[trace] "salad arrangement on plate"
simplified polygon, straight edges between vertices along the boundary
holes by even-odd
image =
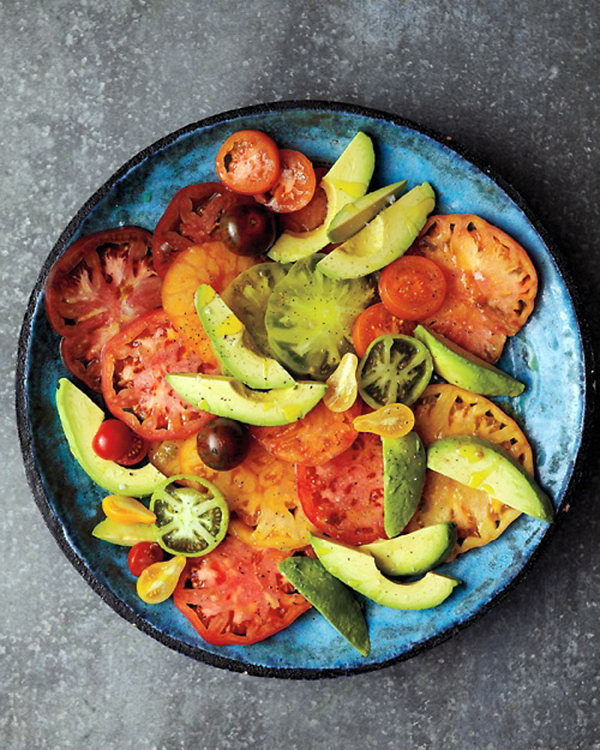
[[[131,547],[127,562],[139,597],[157,605],[171,598],[202,638],[215,645],[250,644],[275,634],[313,606],[365,657],[371,646],[361,596],[400,610],[450,606],[457,579],[433,571],[442,562],[495,540],[521,512],[551,522],[552,502],[535,482],[532,450],[519,425],[488,397],[517,397],[525,386],[495,366],[508,337],[518,332],[534,310],[538,276],[523,246],[478,215],[435,215],[435,192],[427,182],[413,187],[405,180],[368,192],[375,163],[373,143],[359,131],[329,170],[312,164],[302,152],[279,148],[266,133],[248,129],[230,135],[215,160],[218,181],[188,185],[174,195],[153,233],[133,226],[110,229],[78,239],[53,266],[45,288],[46,315],[61,337],[61,357],[76,381],[60,379],[56,404],[72,455],[106,494],[102,502],[103,519],[91,531],[98,540]]]

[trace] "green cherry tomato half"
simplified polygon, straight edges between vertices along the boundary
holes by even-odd
[[[411,404],[419,397],[430,381],[433,370],[432,359],[427,347],[418,340],[409,336],[388,334],[379,337],[372,342],[360,362],[357,374],[360,395],[367,404],[375,409],[394,403]]]
[[[229,509],[223,496],[213,484],[202,478],[189,475],[176,475],[169,478],[155,489],[151,497],[150,508],[156,515],[156,540],[164,550],[171,554],[189,557],[201,556],[210,552],[221,543],[225,536],[229,521]],[[195,486],[181,486],[181,482],[191,483]]]

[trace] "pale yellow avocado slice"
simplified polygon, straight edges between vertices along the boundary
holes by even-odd
[[[96,404],[69,380],[61,377],[56,396],[56,402],[61,424],[71,452],[82,468],[99,486],[112,493],[138,497],[149,495],[153,492],[157,485],[164,481],[164,475],[150,463],[139,469],[131,469],[101,458],[97,456],[92,446],[93,439],[104,419],[104,413]]]
[[[371,139],[364,132],[358,132],[331,168],[324,176],[321,183],[325,191],[328,202],[327,213],[324,223],[315,230],[299,234],[284,231],[268,253],[270,258],[281,263],[293,262],[319,251],[330,242],[327,232],[332,220],[344,206],[363,196],[366,192],[374,170],[375,160],[373,145]]]
[[[451,577],[429,572],[422,578],[414,582],[405,584],[393,582],[384,576],[378,568],[372,555],[352,547],[311,535],[310,542],[315,552],[326,570],[344,583],[365,596],[382,605],[398,609],[409,610],[427,609],[437,606],[450,596],[453,590],[460,582]]]

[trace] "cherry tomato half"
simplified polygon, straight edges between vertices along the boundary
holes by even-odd
[[[398,333],[406,335],[412,335],[415,326],[412,322],[403,320],[390,313],[382,303],[378,303],[365,309],[356,319],[353,326],[352,335],[353,345],[358,356],[362,359],[370,343],[382,335],[390,333]]]
[[[135,577],[139,577],[143,571],[151,565],[157,562],[161,562],[164,558],[164,552],[160,546],[154,542],[140,542],[131,547],[128,556],[128,566],[130,571]]]
[[[447,284],[445,274],[436,263],[428,258],[420,256],[403,256],[388,266],[382,271],[379,281],[379,293],[385,307],[393,314],[408,320],[418,320],[426,317],[438,311],[444,302],[447,290]]]
[[[216,160],[216,169],[220,180],[227,187],[236,192],[248,195],[265,192],[271,189],[278,180],[280,173],[280,152],[274,140],[261,131],[253,130],[241,130],[231,135],[223,144],[219,150]]]
[[[305,207],[313,198],[316,188],[316,178],[314,169],[309,159],[301,152],[288,149],[280,149],[281,172],[278,180],[269,191],[255,195],[256,200],[277,213],[288,213],[297,211]]]
[[[124,466],[131,466],[140,462],[146,455],[148,451],[148,444],[144,439],[134,433],[128,426],[118,419],[107,419],[102,422],[92,442],[93,451],[102,459],[114,461]]]
[[[318,167],[314,169],[317,183],[316,189],[312,198],[307,205],[300,209],[289,213],[282,214],[281,219],[281,224],[284,231],[297,234],[301,234],[305,232],[312,231],[323,225],[326,219],[328,207],[328,200],[325,190],[321,184],[322,179],[328,170],[324,168]]]

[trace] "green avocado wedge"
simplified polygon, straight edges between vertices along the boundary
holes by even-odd
[[[378,568],[373,556],[356,548],[351,547],[319,537],[311,536],[310,541],[314,551],[326,570],[351,588],[381,605],[404,610],[416,610],[433,608],[445,601],[460,582],[456,579],[431,572],[415,582],[403,584],[394,582],[386,578]]]
[[[168,383],[184,400],[197,408],[214,415],[233,419],[247,424],[265,426],[276,426],[292,423],[304,417],[323,397],[327,390],[327,384],[308,381],[301,381],[289,387],[266,391],[255,391],[248,388],[237,379],[225,376],[207,375],[191,373],[171,373],[166,376]]]
[[[383,459],[384,467],[384,527],[386,535],[390,538],[396,537],[404,528],[414,514],[420,500],[425,480],[426,468],[426,454],[417,432],[413,431],[401,438],[382,438]]]
[[[209,284],[201,284],[196,291],[194,299],[196,310],[204,329],[210,340],[216,356],[224,371],[253,389],[277,389],[294,385],[295,381],[289,373],[274,359],[261,354],[242,321],[235,315]]]
[[[139,497],[151,494],[157,485],[164,481],[164,475],[149,463],[142,468],[132,469],[121,466],[115,462],[102,459],[93,450],[92,441],[105,417],[104,412],[86,395],[67,379],[61,377],[56,395],[56,403],[61,424],[71,452],[82,468],[99,486],[111,493]]]
[[[428,468],[472,488],[481,490],[503,503],[517,510],[547,522],[552,522],[554,513],[551,500],[525,471],[521,465],[497,445],[479,438],[463,436],[442,439],[429,445],[427,464]]]
[[[303,595],[344,638],[364,656],[368,656],[370,649],[369,635],[365,619],[359,603],[349,588],[325,569],[321,562],[312,557],[287,557],[279,565],[279,571],[283,574],[299,593]]]
[[[328,237],[331,243],[342,243],[358,232],[381,211],[393,203],[406,190],[407,180],[402,180],[367,194],[343,207],[335,216],[328,229]]]
[[[399,536],[393,539],[378,541],[359,547],[360,551],[367,552],[373,556],[377,566],[381,572],[388,576],[411,576],[423,574],[434,568],[445,560],[453,549],[456,542],[456,530],[454,524],[450,522],[444,522],[420,529],[411,533]]]
[[[364,195],[367,189],[374,170],[375,158],[372,140],[364,133],[359,131],[320,182],[327,196],[327,214],[322,225],[313,230],[299,234],[288,232],[283,232],[268,253],[269,258],[280,263],[290,263],[306,257],[324,248],[330,241],[327,233],[330,223],[339,211],[347,204]]]
[[[412,335],[426,345],[431,354],[435,372],[449,383],[463,388],[477,394],[492,396],[506,396],[515,397],[523,393],[525,386],[514,378],[457,345],[441,335],[430,330],[419,324]]]
[[[377,271],[395,260],[406,252],[414,241],[435,205],[435,194],[429,183],[425,182],[409,191],[390,206],[382,211],[360,231],[330,253],[318,264],[318,268],[323,274],[336,279],[360,278]]]

